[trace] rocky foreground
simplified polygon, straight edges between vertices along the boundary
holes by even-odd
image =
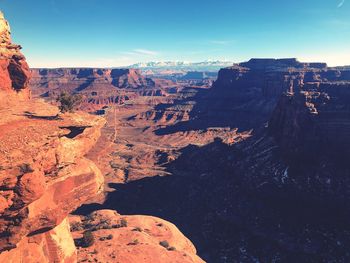
[[[28,86],[30,75],[24,56],[20,52],[20,47],[11,43],[10,33],[8,23],[0,13],[0,52],[1,60],[0,83],[0,255],[0,263],[19,262],[75,262],[79,261],[110,262],[203,262],[196,254],[196,250],[189,240],[185,238],[175,226],[161,219],[138,216],[127,216],[124,223],[118,225],[122,216],[112,211],[103,211],[94,213],[88,218],[81,219],[84,223],[72,222],[68,215],[85,202],[95,197],[103,191],[104,178],[95,163],[85,157],[101,135],[100,131],[105,122],[105,119],[82,112],[61,114],[56,107],[39,100],[30,99],[30,91]],[[79,231],[86,236],[87,231],[94,241],[81,244],[79,235],[75,233],[73,226],[79,225]],[[114,239],[113,247],[102,239],[103,234],[108,234],[110,240]],[[104,230],[100,232],[100,225],[104,225]],[[81,246],[85,247],[77,250]]]

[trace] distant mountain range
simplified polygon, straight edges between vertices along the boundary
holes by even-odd
[[[213,61],[207,60],[209,61],[197,62],[175,61],[153,62],[151,62],[139,63],[128,66],[128,68],[136,68],[144,70],[142,71],[149,70],[166,70],[164,69],[170,70],[193,71],[217,71],[222,68],[225,67],[231,66],[234,62],[224,61]]]

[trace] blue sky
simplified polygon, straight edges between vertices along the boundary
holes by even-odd
[[[174,0],[59,0],[0,0],[0,8],[5,14],[11,25],[14,42],[21,44],[30,66],[35,67],[91,66],[96,67],[125,66],[136,62],[174,60],[197,61],[212,59],[227,60],[237,62],[247,60],[252,57],[296,57],[304,61],[324,61],[332,65],[350,64],[350,0]]]

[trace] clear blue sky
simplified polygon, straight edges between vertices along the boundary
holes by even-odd
[[[0,0],[0,7],[11,24],[14,41],[24,47],[23,51],[32,67],[80,66],[119,66],[131,64],[136,62],[174,60],[199,61],[209,59],[224,59],[237,62],[254,57],[296,57],[305,61],[325,61],[332,65],[350,64],[350,0],[178,0],[8,0]]]

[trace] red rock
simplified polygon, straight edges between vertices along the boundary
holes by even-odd
[[[111,210],[101,210],[93,213],[87,217],[80,220],[75,217],[72,218],[71,223],[78,225],[83,229],[88,230],[89,228],[98,229],[92,232],[95,240],[91,247],[84,248],[82,247],[78,249],[78,261],[91,260],[101,262],[115,262],[132,263],[136,262],[151,263],[175,262],[182,263],[194,263],[205,262],[196,255],[196,250],[192,243],[172,224],[164,220],[155,217],[138,215],[130,216],[123,216]],[[75,238],[79,238],[84,230],[74,230],[73,234]],[[169,248],[164,247],[159,243],[166,240],[169,244]],[[115,227],[121,224],[121,219],[127,223],[123,226]],[[97,250],[97,254],[92,252]]]

